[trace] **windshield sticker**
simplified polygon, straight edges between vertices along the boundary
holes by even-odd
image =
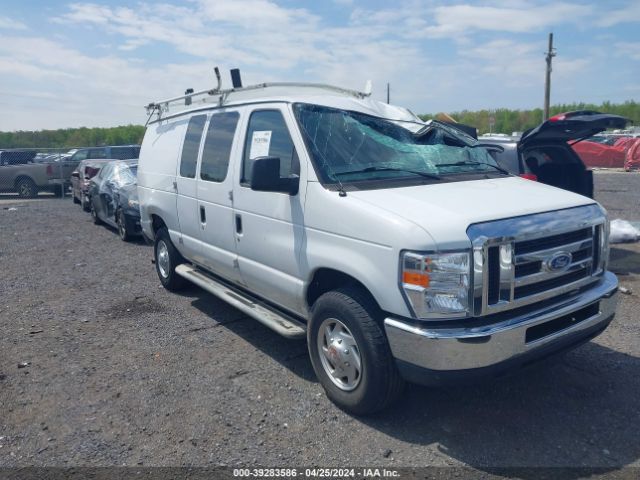
[[[250,159],[254,159],[260,157],[264,157],[269,155],[269,151],[272,131],[254,131],[252,137],[251,145],[250,150]]]

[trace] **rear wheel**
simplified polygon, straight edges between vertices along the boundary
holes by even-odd
[[[366,292],[356,287],[346,287],[341,289],[323,294],[315,303],[312,309],[312,318],[308,327],[308,346],[313,368],[328,397],[341,408],[356,414],[370,414],[385,408],[393,402],[402,391],[404,383],[398,371],[385,334],[379,322],[380,316],[378,307]]]
[[[120,208],[116,213],[116,219],[118,230],[119,236],[122,241],[129,241],[132,237],[127,229],[126,216]]]
[[[93,201],[89,200],[91,217],[92,217],[94,224],[99,225],[102,223],[102,222],[99,217]]]
[[[84,193],[81,193],[80,202],[81,206],[84,211],[89,212],[90,210],[90,205],[88,199]]]
[[[38,192],[37,186],[31,179],[27,178],[23,178],[18,181],[16,185],[16,189],[19,196],[23,198],[32,198],[36,196]]]
[[[173,245],[166,227],[162,227],[156,232],[154,246],[154,253],[156,270],[159,278],[163,286],[168,290],[173,291],[177,291],[181,289],[186,285],[187,281],[175,272],[175,268],[182,263],[184,263],[184,259]]]

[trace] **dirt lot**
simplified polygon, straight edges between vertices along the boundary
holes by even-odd
[[[612,250],[613,269],[620,274],[621,284],[634,292],[621,296],[617,319],[604,334],[555,363],[483,385],[438,389],[410,386],[400,404],[378,416],[360,419],[341,412],[327,400],[315,378],[303,342],[288,341],[194,286],[179,296],[166,292],[160,285],[151,262],[152,250],[142,242],[124,244],[111,229],[92,225],[90,217],[68,199],[45,199],[26,202],[6,197],[0,203],[0,466],[221,465],[310,466],[387,466],[468,465],[488,474],[498,467],[542,466],[563,467],[601,467],[610,472],[629,465],[640,466],[640,337],[637,313],[640,309],[640,246],[617,246]],[[597,198],[608,208],[612,217],[640,221],[640,174],[596,173]]]

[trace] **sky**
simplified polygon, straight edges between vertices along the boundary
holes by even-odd
[[[229,68],[240,68],[244,85],[272,81],[298,81],[327,83],[363,91],[367,79],[373,82],[373,98],[386,100],[386,84],[390,82],[391,102],[411,109],[417,114],[497,108],[530,108],[543,106],[546,38],[553,31],[557,54],[553,63],[551,103],[640,100],[640,0],[576,1],[521,0],[470,2],[430,0],[388,1],[340,0],[306,1],[278,0],[195,0],[70,2],[55,0],[3,0],[0,15],[0,131],[6,131],[143,124],[146,120],[144,104],[182,94],[186,88],[204,89],[216,86],[212,68],[219,65],[225,86],[230,86]]]

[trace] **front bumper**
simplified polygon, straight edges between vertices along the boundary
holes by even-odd
[[[618,281],[613,273],[605,272],[603,278],[588,289],[551,305],[530,308],[511,317],[501,315],[496,323],[472,327],[436,327],[394,318],[385,318],[384,325],[391,349],[401,372],[407,380],[425,384],[443,383],[485,376],[494,376],[562,351],[570,349],[592,338],[603,331],[613,318],[616,309]]]

